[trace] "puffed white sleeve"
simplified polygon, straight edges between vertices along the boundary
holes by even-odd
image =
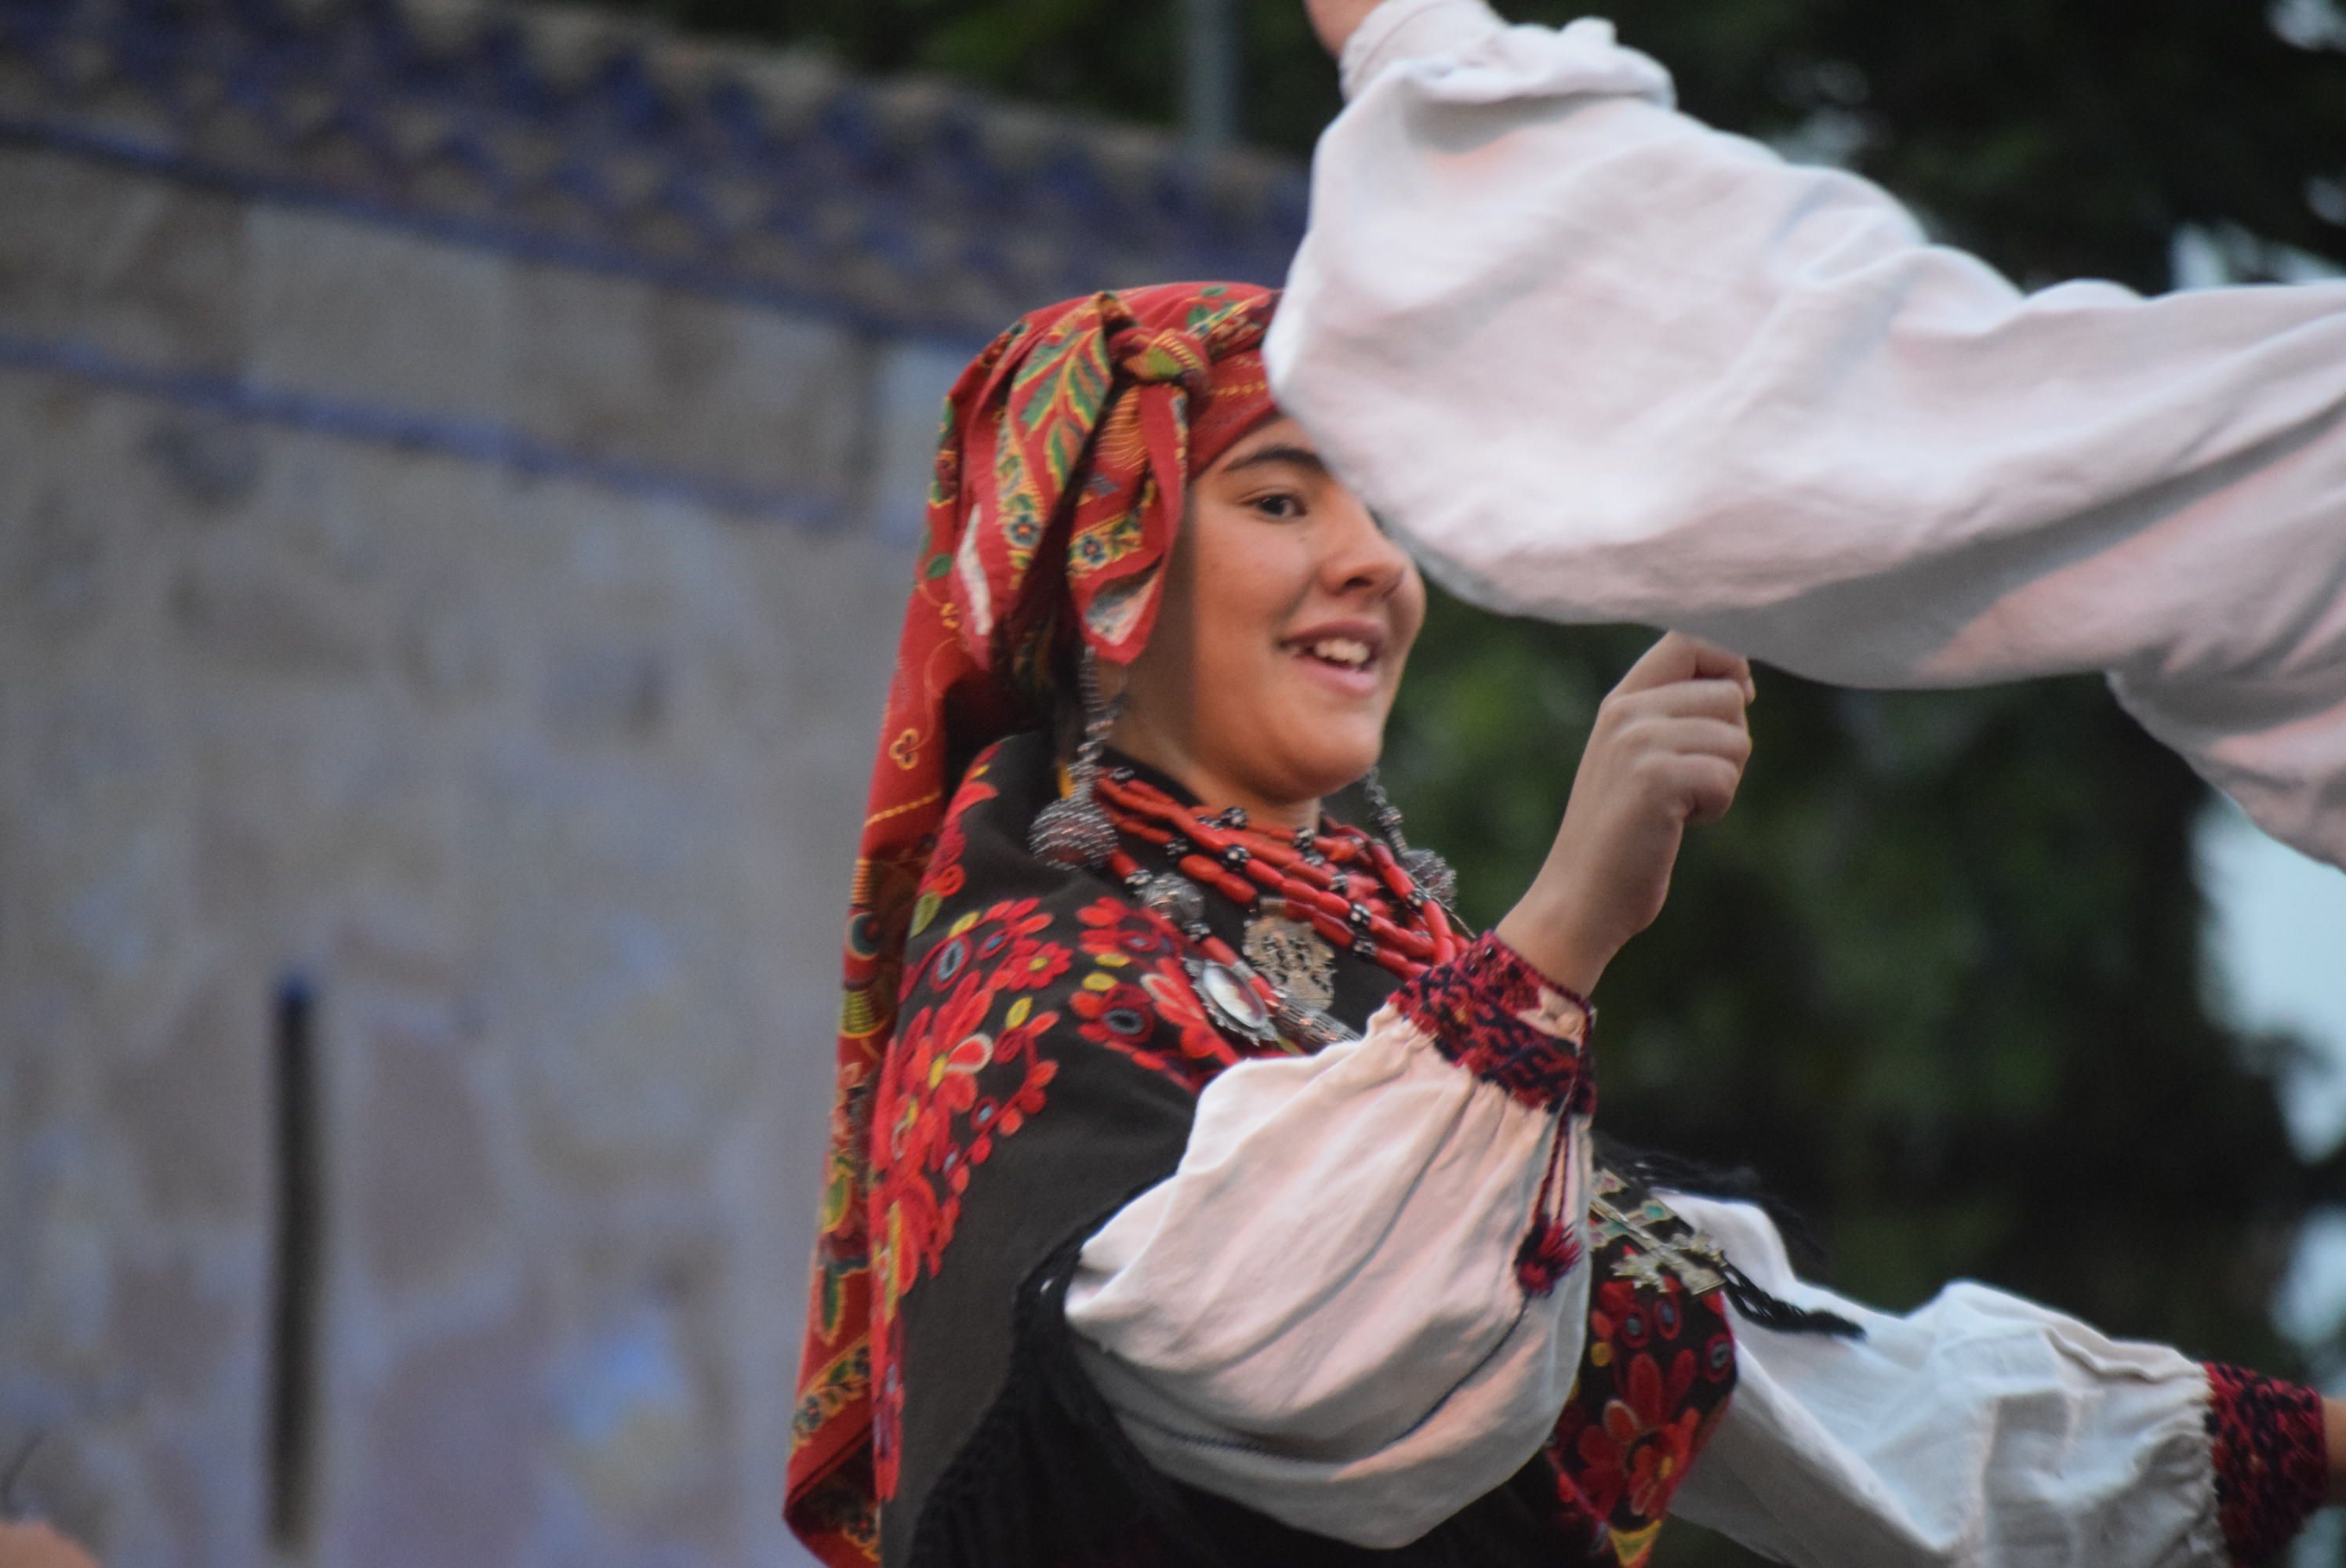
[[[1905,209],[1862,178],[1801,166],[1674,111],[1668,75],[1593,19],[1560,29],[1505,25],[1479,0],[1385,0],[1350,40],[1342,61],[1350,101],[1315,152],[1309,227],[1265,349],[1274,391],[1342,475],[1448,585],[1487,606],[1560,619],[1634,621],[1697,632],[1814,678],[1872,687],[1964,685],[2058,671],[2105,670],[2128,710],[2282,840],[2346,866],[2346,282],[2208,290],[2146,299],[2110,283],[2070,283],[2026,294],[1972,256],[1930,242]]]
[[[1588,1270],[1581,1257],[1589,1166],[1586,1010],[1488,937],[1402,988],[1357,1039],[1305,1057],[1251,1061],[1229,1069],[1205,1089],[1177,1173],[1133,1200],[1087,1241],[1067,1293],[1066,1315],[1085,1367],[1142,1455],[1168,1474],[1308,1531],[1372,1548],[1404,1545],[1506,1480],[1538,1451],[1572,1390],[1585,1334]]]
[[[1669,1206],[1713,1238],[1758,1285],[1794,1305],[1835,1312],[1862,1325],[1862,1339],[1775,1332],[1735,1318],[1739,1379],[1727,1412],[1677,1495],[1672,1512],[1795,1568],[2230,1568],[2270,1561],[2323,1498],[2327,1468],[2318,1394],[2226,1367],[2202,1365],[2167,1347],[2114,1340],[2050,1308],[1974,1284],[1956,1284],[1904,1317],[1878,1312],[1797,1278],[1775,1227],[1752,1206],[1669,1194]]]

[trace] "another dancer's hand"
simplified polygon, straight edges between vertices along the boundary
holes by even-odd
[[[1678,633],[1667,634],[1636,663],[1600,706],[1557,836],[1537,877],[1495,932],[1556,983],[1587,994],[1618,948],[1655,920],[1664,903],[1685,828],[1723,816],[1735,796],[1751,746],[1745,711],[1754,691],[1748,660]]]
[[[2346,1400],[2326,1397],[2323,1401],[2324,1424],[2329,1469],[2328,1503],[2332,1506],[2346,1504]]]
[[[7,1568],[97,1568],[96,1562],[86,1551],[46,1523],[37,1521],[19,1522],[0,1519],[0,1564]]]
[[[1331,56],[1340,56],[1345,44],[1352,34],[1381,0],[1306,0],[1306,8],[1315,33]]]

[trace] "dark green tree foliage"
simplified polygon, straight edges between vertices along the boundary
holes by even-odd
[[[1912,1307],[1950,1277],[1975,1277],[2064,1306],[2113,1330],[2290,1373],[2302,1362],[2272,1329],[2267,1304],[2299,1219],[2310,1205],[2340,1200],[2341,1160],[2307,1169],[2290,1153],[2269,1077],[2288,1044],[2244,1040],[2216,1019],[2202,993],[2201,903],[2187,840],[2206,789],[2087,677],[1972,692],[1870,695],[1762,672],[1754,760],[1729,820],[1694,836],[1662,920],[1619,958],[1602,987],[1602,1121],[1618,1136],[1728,1166],[1749,1165],[1817,1224],[1836,1284],[1890,1306]],[[2251,273],[2285,247],[2346,261],[2346,53],[2286,42],[2259,6],[2237,0],[1617,0],[1621,35],[1672,67],[1686,107],[1715,124],[1841,158],[1903,195],[1937,230],[2030,283],[2083,275],[2164,288],[2178,229],[2200,227]],[[1527,880],[1555,827],[1596,701],[1652,634],[1506,622],[1438,601],[1395,723],[1387,773],[1418,837],[1458,862],[1470,919],[1494,920]],[[687,23],[822,43],[862,68],[939,70],[1016,96],[1163,120],[1178,103],[1177,6],[1092,0],[801,0],[774,10],[739,0],[646,0]],[[1247,134],[1300,151],[1337,107],[1332,77],[1292,0],[1244,0]],[[1749,1561],[1724,1544],[1682,1530],[1662,1550],[1677,1564]],[[2293,2],[2290,26],[2301,39],[2335,13]],[[1525,4],[1524,19],[1565,20],[1569,6]]]

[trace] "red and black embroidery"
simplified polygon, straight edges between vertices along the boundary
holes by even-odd
[[[1617,1231],[1598,1247],[1583,1357],[1575,1391],[1545,1452],[1563,1518],[1586,1532],[1590,1560],[1619,1568],[1641,1568],[1650,1555],[1676,1492],[1728,1406],[1736,1376],[1734,1342],[1721,1291],[1689,1292],[1677,1276],[1664,1269],[1624,1269],[1635,1253],[1650,1250],[1647,1240]],[[1614,1202],[1651,1215],[1645,1194],[1600,1171],[1597,1185]],[[1692,1232],[1676,1215],[1647,1220],[1647,1236],[1665,1245],[1686,1240]]]
[[[938,1271],[955,1230],[972,1172],[1042,1109],[1059,1066],[1038,1048],[1038,1040],[1060,1022],[1058,1011],[1035,1005],[1036,974],[1061,975],[1073,962],[1069,949],[1042,938],[1051,921],[1028,899],[1004,901],[961,916],[908,978],[898,1034],[886,1057],[875,1103],[872,1151],[872,1225],[876,1278],[873,1465],[879,1496],[893,1495],[903,1392],[898,1304],[917,1279]]]
[[[1560,1109],[1569,1115],[1586,1115],[1594,1106],[1593,1077],[1586,1069],[1586,1034],[1594,1013],[1585,1000],[1548,983],[1502,941],[1486,933],[1450,962],[1429,970],[1398,988],[1391,1002],[1423,1031],[1444,1056],[1529,1105]]]
[[[2315,1390],[2273,1380],[2234,1366],[2208,1362],[2209,1404],[2207,1417],[2220,1523],[2232,1560],[2242,1568],[2253,1568],[2277,1558],[2327,1495],[2328,1459],[2321,1396]]]

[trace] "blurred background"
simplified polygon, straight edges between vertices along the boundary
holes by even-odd
[[[841,901],[944,384],[1017,311],[1100,286],[1218,275],[1276,282],[1303,224],[1309,143],[1337,106],[1332,70],[1286,0],[658,0],[607,11],[437,0],[0,0],[0,1516],[49,1517],[120,1568],[801,1564],[778,1512],[829,1070]],[[1812,1219],[1836,1284],[1899,1307],[1967,1275],[2055,1301],[2112,1329],[2341,1386],[2346,1354],[2346,878],[2265,840],[2134,727],[2091,678],[1947,695],[1837,692],[1771,674],[1753,715],[1759,752],[1736,813],[1688,850],[1669,911],[1606,977],[1603,1103],[1617,1135],[1760,1174]],[[2097,274],[2148,289],[2325,275],[2346,258],[2346,19],[2326,1],[1619,0],[1610,13],[1708,120],[1873,176],[2025,283]],[[1595,703],[1647,634],[1510,623],[1439,603],[1404,698],[1387,774],[1418,838],[1451,852],[1475,917],[1504,910],[1549,839]],[[1658,1560],[1688,1568],[1752,1560],[1681,1526]],[[2300,1562],[2341,1561],[2334,1527]]]

